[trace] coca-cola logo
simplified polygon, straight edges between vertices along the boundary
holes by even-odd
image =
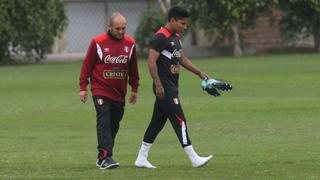
[[[123,55],[115,56],[107,55],[104,59],[104,63],[114,63],[123,64],[127,63],[128,57],[127,55]]]
[[[182,49],[178,50],[179,49],[175,49],[173,53],[172,52],[172,57],[179,58],[181,57]]]

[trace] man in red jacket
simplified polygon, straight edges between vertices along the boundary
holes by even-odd
[[[116,135],[119,129],[119,125],[124,113],[125,98],[127,91],[127,84],[131,85],[131,95],[128,101],[132,104],[135,104],[137,99],[137,91],[139,84],[139,77],[135,41],[129,36],[125,34],[126,26],[126,19],[121,13],[117,12],[111,15],[108,26],[108,31],[105,33],[93,38],[89,46],[87,53],[83,62],[80,74],[80,98],[81,102],[85,103],[87,99],[87,93],[86,86],[90,83],[94,103],[96,111],[97,122],[96,126],[97,130],[98,147],[98,158],[96,164],[100,169],[110,169],[118,167],[119,163],[115,162],[112,158],[113,152],[113,148]]]

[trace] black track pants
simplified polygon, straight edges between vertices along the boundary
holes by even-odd
[[[113,153],[113,149],[115,138],[119,129],[119,125],[124,113],[124,104],[119,102],[114,101],[108,98],[101,96],[93,96],[93,99],[96,111],[97,122],[96,126],[98,143],[98,152],[99,150],[98,158],[103,159],[108,156],[110,156],[111,157]]]
[[[174,129],[177,136],[183,148],[184,147],[192,144],[188,134],[186,120],[181,106],[180,101],[177,95],[174,95],[166,94],[165,98],[161,100],[157,98],[156,99],[155,101],[153,113],[151,121],[145,133],[144,138],[144,142],[151,143],[153,143],[157,136],[164,126],[167,120],[168,117],[171,123],[171,124]]]

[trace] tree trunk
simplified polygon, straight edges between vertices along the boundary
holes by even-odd
[[[231,26],[232,31],[233,35],[233,55],[237,57],[240,56],[244,55],[243,54],[241,47],[241,45],[239,35],[239,28],[237,23],[233,23]]]
[[[167,13],[171,7],[171,0],[165,0],[165,2],[162,0],[158,0],[158,2],[160,5],[161,9],[164,14],[168,14]]]
[[[315,25],[314,30],[313,28],[314,32],[313,34],[314,38],[314,41],[315,47],[314,47],[316,52],[320,52],[320,27],[319,25]]]
[[[198,45],[198,38],[199,26],[197,21],[196,23],[191,26],[191,45],[196,46]]]

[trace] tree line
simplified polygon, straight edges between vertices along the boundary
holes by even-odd
[[[1,0],[0,3],[0,55],[0,63],[4,63],[10,61],[11,57],[15,55],[21,55],[25,58],[34,59],[36,62],[43,58],[45,54],[49,52],[54,42],[54,38],[65,29],[67,21],[63,2],[59,0]]]
[[[228,37],[232,40],[233,46],[233,51],[235,56],[242,56],[242,47],[241,31],[251,28],[254,28],[259,13],[265,12],[269,12],[273,9],[278,9],[283,12],[283,16],[280,22],[280,28],[281,34],[284,40],[294,40],[301,36],[306,37],[313,35],[314,39],[314,51],[320,52],[320,0],[159,0],[156,2],[161,4],[162,12],[149,12],[145,13],[141,20],[140,26],[136,34],[139,43],[142,48],[146,46],[147,40],[142,38],[141,34],[147,37],[153,33],[153,29],[145,27],[159,26],[161,24],[159,18],[154,14],[157,13],[161,18],[171,5],[180,5],[186,8],[190,12],[191,32],[200,28],[204,30],[208,36],[215,34],[217,41]]]
[[[307,37],[311,35],[314,37],[314,48],[316,52],[320,52],[320,0],[156,0],[149,0],[148,2],[151,8],[153,3],[160,3],[160,10],[156,11],[150,8],[143,13],[137,30],[135,36],[139,48],[144,49],[147,45],[150,37],[154,31],[164,24],[166,20],[164,15],[170,6],[175,5],[180,5],[187,9],[191,15],[190,20],[191,32],[196,29],[203,29],[209,35],[215,34],[218,40],[229,36],[233,43],[234,55],[241,56],[242,52],[241,46],[243,42],[241,38],[241,30],[253,28],[259,13],[269,11],[274,8],[281,10],[283,12],[283,16],[280,22],[280,28],[283,39],[294,39],[301,36]],[[62,0],[0,0],[0,63],[8,61],[14,56],[18,54],[28,58],[33,59],[37,62],[45,56],[50,50],[54,42],[55,37],[65,30],[67,23],[67,18]]]

